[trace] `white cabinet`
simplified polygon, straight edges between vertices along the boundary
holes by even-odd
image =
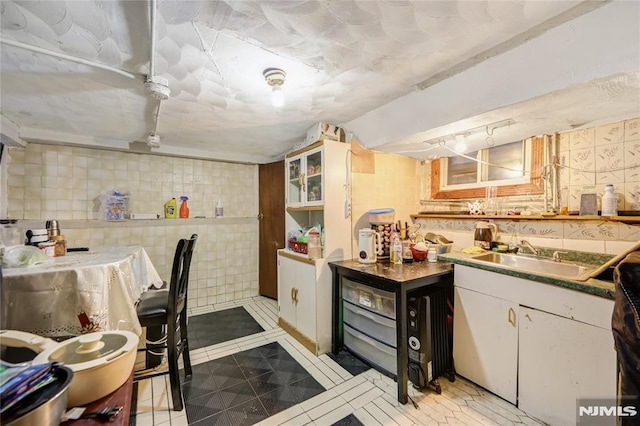
[[[278,295],[279,317],[288,323],[290,327],[297,330],[310,340],[315,342],[316,338],[315,303],[316,298],[315,291],[315,276],[316,270],[315,265],[283,256],[278,256]]]
[[[616,400],[616,357],[610,323],[613,310],[613,301],[581,292],[461,265],[455,265],[454,274],[455,295],[454,316],[454,360],[457,373],[513,403],[531,416],[553,425],[576,424],[576,400],[583,398],[606,398]]]
[[[316,146],[314,143],[314,148],[308,149],[298,153],[291,154],[286,157],[286,207],[317,206],[323,205],[324,194],[324,183],[323,174],[324,170],[323,151],[323,145]]]
[[[563,425],[576,424],[576,400],[586,398],[613,398],[616,394],[616,370],[612,331],[526,307],[522,307],[519,331],[519,383],[518,390],[519,408],[531,415],[551,425]],[[608,424],[605,419],[598,420],[602,425],[615,424],[615,417],[611,417]]]
[[[347,164],[350,144],[328,140],[324,140],[287,155],[285,163],[286,208],[285,213],[285,234],[319,224],[323,229],[323,259],[309,260],[305,254],[294,253],[289,247],[278,252],[278,285],[279,321],[283,328],[315,354],[327,353],[331,346],[331,302],[332,274],[328,265],[329,261],[352,258],[352,243],[351,220],[344,212],[347,199]]]
[[[517,397],[518,328],[516,320],[518,305],[511,302],[463,288],[455,288],[454,315],[454,348],[453,352],[456,372],[510,402],[516,405]]]

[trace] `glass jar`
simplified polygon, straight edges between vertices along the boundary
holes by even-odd
[[[61,256],[65,256],[67,252],[67,243],[64,235],[55,235],[50,238],[50,242],[51,241],[55,243],[54,249],[55,255],[56,257]]]

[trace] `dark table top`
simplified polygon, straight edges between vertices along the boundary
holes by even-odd
[[[392,281],[400,283],[408,282],[434,276],[451,273],[452,269],[452,263],[443,261],[431,262],[424,261],[398,264],[392,264],[388,262],[379,262],[371,264],[365,264],[361,263],[357,260],[345,260],[341,261],[330,262],[329,265],[333,267],[340,267]]]

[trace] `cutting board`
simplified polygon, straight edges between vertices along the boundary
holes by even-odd
[[[593,271],[589,276],[589,278],[594,278],[599,275],[610,267],[615,265],[625,258],[628,254],[635,251],[640,250],[640,241],[637,241],[632,247],[625,251],[617,255],[604,264]]]

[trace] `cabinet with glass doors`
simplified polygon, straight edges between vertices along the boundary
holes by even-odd
[[[323,147],[319,146],[286,158],[287,176],[286,201],[287,208],[288,207],[320,206],[324,204],[323,153]]]

